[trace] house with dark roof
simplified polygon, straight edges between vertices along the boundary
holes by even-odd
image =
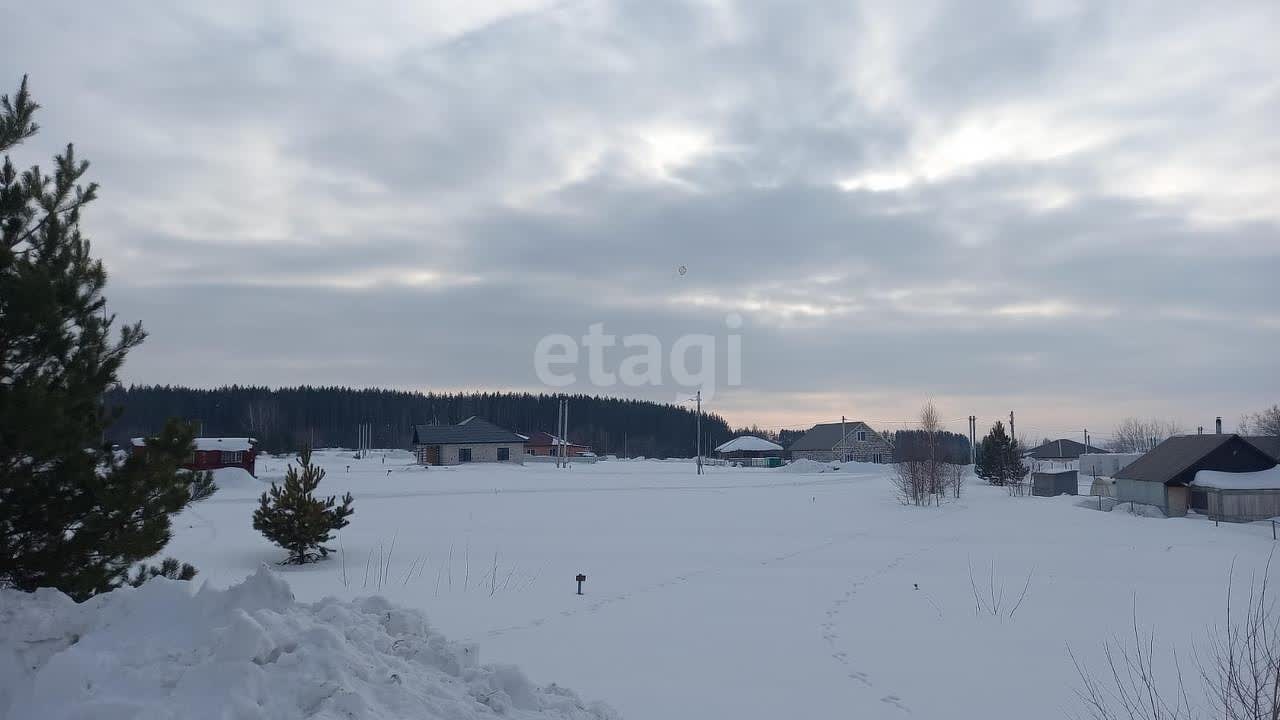
[[[892,447],[884,438],[862,421],[850,421],[843,423],[839,422],[816,425],[791,444],[787,451],[792,459],[807,459],[823,462],[843,461],[864,462],[890,462],[892,458]]]
[[[500,427],[483,419],[473,416],[455,425],[417,425],[413,427],[411,448],[419,464],[428,465],[455,465],[476,462],[505,462],[523,464],[524,449],[526,437]]]
[[[1249,442],[1265,452],[1280,464],[1280,436],[1247,436],[1246,438]]]
[[[527,434],[525,445],[525,454],[536,456],[555,456],[559,454],[562,445],[566,456],[573,457],[580,457],[591,453],[591,447],[567,441],[544,431],[536,431]]]
[[[1105,453],[1108,451],[1068,439],[1059,439],[1046,442],[1025,452],[1024,456],[1034,460],[1055,461],[1071,461],[1078,460],[1081,455],[1086,453],[1095,454]]]
[[[1189,509],[1208,511],[1207,495],[1193,486],[1200,471],[1216,471],[1220,473],[1253,473],[1277,466],[1280,447],[1273,445],[1269,439],[1227,434],[1201,434],[1170,437],[1115,474],[1115,496],[1118,502],[1130,502],[1156,506],[1172,517],[1184,516]]]

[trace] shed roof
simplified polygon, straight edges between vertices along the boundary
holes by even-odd
[[[1047,442],[1028,451],[1027,456],[1036,459],[1078,459],[1080,455],[1087,453],[1107,453],[1104,450],[1069,439],[1060,439]]]
[[[842,440],[841,428],[842,423],[836,422],[816,425],[790,445],[789,451],[826,450],[831,450],[839,445]],[[844,424],[846,434],[858,430],[865,430],[875,433],[864,421],[849,421]]]
[[[781,451],[783,447],[770,441],[758,437],[749,435],[735,438],[715,448],[715,452],[758,451]]]
[[[254,438],[245,437],[223,438],[200,437],[193,440],[196,451],[213,451],[217,450],[230,451],[247,451],[252,449],[257,442]],[[145,446],[146,438],[138,437],[131,440],[132,444],[139,447]]]
[[[1244,439],[1267,454],[1274,460],[1280,463],[1280,436],[1245,436]]]
[[[413,432],[413,445],[468,444],[501,443],[524,443],[526,438],[480,418],[473,416],[455,425],[415,425]]]
[[[1121,479],[1168,483],[1220,448],[1231,443],[1238,443],[1270,458],[1266,451],[1241,436],[1233,434],[1196,434],[1170,437],[1116,473],[1115,477]]]
[[[565,445],[569,447],[587,447],[571,441],[567,442],[555,435],[542,431],[535,431],[527,435],[525,441],[527,445],[540,447],[545,446],[554,446]]]

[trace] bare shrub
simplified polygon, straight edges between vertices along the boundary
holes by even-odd
[[[972,563],[969,563],[969,577],[975,605],[975,613],[979,615],[989,615],[1003,621],[1012,619],[1026,599],[1034,572],[1034,567],[1028,574],[1020,593],[1016,597],[1006,591],[1005,584],[997,579],[994,560],[989,567],[989,577],[981,588],[975,578]]]
[[[921,409],[919,417],[919,428],[923,433],[923,442],[913,443],[910,449],[898,448],[896,452],[894,482],[901,500],[905,504],[924,505],[939,504],[950,486],[951,475],[948,469],[952,464],[946,462],[940,436],[943,431],[938,412],[932,401],[928,401]],[[959,492],[957,484],[956,498]]]
[[[1176,653],[1173,654],[1176,668],[1173,682],[1161,682],[1154,660],[1158,656],[1154,632],[1143,632],[1138,625],[1135,605],[1132,626],[1133,633],[1131,643],[1115,638],[1103,644],[1107,670],[1099,680],[1085,669],[1075,655],[1068,650],[1083,687],[1077,689],[1077,695],[1093,720],[1193,720],[1198,717],[1191,705],[1190,698]]]
[[[1111,451],[1128,453],[1145,452],[1169,437],[1183,433],[1183,428],[1175,421],[1166,421],[1155,418],[1144,419],[1131,417],[1123,420],[1114,428],[1108,447]]]
[[[1273,602],[1268,598],[1270,557],[1263,578],[1252,581],[1243,613],[1233,614],[1231,588],[1229,582],[1225,625],[1213,629],[1208,659],[1201,664],[1201,673],[1215,706],[1215,717],[1225,720],[1280,720],[1280,639]]]
[[[952,497],[958,499],[961,497],[966,470],[966,466],[960,464],[948,463],[943,465],[944,482],[945,487],[950,489]]]
[[[1240,433],[1248,435],[1280,436],[1280,405],[1275,405],[1270,408],[1253,414],[1247,414],[1240,420]]]
[[[1245,605],[1238,613],[1229,575],[1224,624],[1212,626],[1203,658],[1197,654],[1198,675],[1204,686],[1201,692],[1189,689],[1178,653],[1170,651],[1176,669],[1171,677],[1159,678],[1155,664],[1158,654],[1154,631],[1144,632],[1139,628],[1135,602],[1131,637],[1126,643],[1114,638],[1105,644],[1106,672],[1095,678],[1072,653],[1071,658],[1083,685],[1076,693],[1093,720],[1280,720],[1280,638],[1274,604],[1268,595],[1271,561],[1269,557],[1262,579],[1252,578]],[[1193,705],[1192,699],[1203,695],[1205,706]]]

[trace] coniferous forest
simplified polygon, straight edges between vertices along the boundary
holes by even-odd
[[[302,386],[290,388],[235,386],[207,389],[166,386],[119,386],[107,393],[107,404],[119,409],[120,417],[108,431],[108,441],[124,444],[129,438],[157,433],[171,416],[195,422],[203,436],[250,436],[259,439],[259,447],[270,452],[295,450],[305,445],[316,447],[355,447],[360,423],[370,424],[373,447],[408,448],[414,424],[451,424],[475,415],[517,432],[555,432],[560,395],[521,393],[424,393],[392,390]],[[690,408],[637,400],[569,395],[569,439],[602,454],[655,457],[688,457],[695,454],[696,413]],[[702,421],[706,445],[708,449],[732,437],[726,422],[716,414],[704,413]]]

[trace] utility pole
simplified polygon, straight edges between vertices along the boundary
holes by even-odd
[[[970,415],[968,419],[969,421],[970,458],[970,464],[976,464],[976,416]]]
[[[1016,443],[1016,434],[1014,422],[1014,411],[1011,410],[1009,415],[1010,421],[1010,438]]]
[[[564,465],[565,469],[569,467],[569,453],[567,448],[568,442],[568,434],[569,424],[568,419],[569,407],[568,398],[564,398],[564,408],[563,421],[564,427],[561,439],[561,445]]]
[[[846,417],[842,415],[841,422],[840,458],[841,463],[847,462],[847,448],[846,437],[847,433],[846,426]]]
[[[557,423],[553,435],[554,442],[553,449],[556,467],[560,468],[562,464],[562,444],[560,440],[563,425],[564,403],[564,398],[558,399],[558,406]]]
[[[703,474],[702,449],[701,418],[702,420],[701,407],[701,393],[699,389],[696,394],[697,410],[697,415],[696,430],[697,436],[696,440],[697,456],[696,462],[697,466],[697,475]]]

